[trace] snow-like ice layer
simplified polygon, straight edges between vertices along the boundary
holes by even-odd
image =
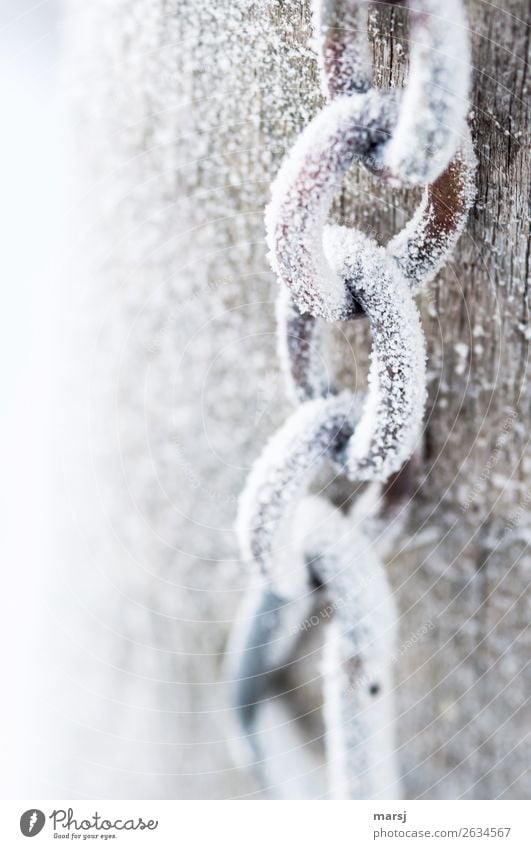
[[[392,669],[397,629],[397,611],[382,560],[382,553],[371,536],[373,507],[362,499],[358,500],[348,515],[341,514],[322,498],[310,497],[302,502],[297,514],[296,533],[302,539],[305,556],[312,560],[334,608],[333,623],[327,630],[323,665],[326,741],[330,797],[349,799],[401,798],[401,794],[396,765],[393,732],[394,707]]]
[[[407,280],[411,292],[416,295],[436,274],[449,258],[466,223],[469,210],[475,198],[475,177],[476,161],[468,129],[463,141],[454,158],[439,180],[425,189],[422,200],[410,221],[388,244],[386,250]],[[282,287],[278,296],[277,316],[280,358],[290,394],[300,401],[326,394],[331,390],[331,380],[326,367],[326,336],[321,319],[315,319],[310,313],[302,313],[292,300],[287,289]],[[350,279],[348,285],[354,295],[356,287]],[[330,263],[331,267],[341,261],[337,256]],[[365,239],[367,253],[371,250],[369,240]],[[372,243],[375,254],[382,250]],[[327,254],[322,244],[326,262]],[[352,301],[351,310],[356,308]]]
[[[397,125],[383,155],[383,166],[398,183],[421,185],[432,182],[444,171],[454,154],[465,129],[470,81],[470,53],[467,27],[461,0],[414,0],[410,4],[411,25],[409,78],[405,88]]]
[[[324,459],[329,458],[352,480],[384,482],[411,457],[421,432],[426,395],[425,342],[414,297],[446,261],[459,236],[474,196],[475,161],[468,131],[464,127],[468,78],[460,73],[451,49],[461,50],[459,37],[451,44],[459,18],[436,29],[433,0],[422,0],[413,15],[413,42],[410,78],[404,94],[370,90],[357,9],[345,0],[323,0],[314,14],[324,90],[333,101],[306,128],[278,173],[266,213],[266,229],[271,263],[282,287],[277,309],[279,353],[289,388],[301,405],[275,435],[252,468],[240,500],[237,524],[243,555],[258,564],[266,580],[265,598],[303,599],[316,576],[333,601],[346,600],[328,633],[325,655],[325,716],[331,795],[337,798],[397,798],[400,792],[394,760],[391,661],[397,618],[379,544],[381,491],[378,485],[357,501],[351,516],[345,517],[321,499],[305,499],[299,507],[288,547],[274,547],[279,528]],[[344,176],[356,159],[399,183],[435,183],[426,188],[420,206],[406,226],[385,248],[355,229],[327,224],[331,204]],[[324,322],[353,318],[362,310],[369,319],[373,340],[366,394],[345,392],[336,397],[326,367]]]
[[[373,339],[368,378],[368,391],[360,420],[344,451],[345,473],[354,480],[386,480],[389,475],[397,471],[411,455],[420,434],[426,397],[425,344],[419,315],[405,279],[399,272],[385,250],[358,232],[345,227],[328,226],[324,233],[325,252],[340,274],[354,290],[370,321]]]
[[[406,86],[401,93],[401,107],[390,140],[375,153],[375,162],[385,177],[398,185],[424,185],[435,180],[449,164],[465,129],[470,83],[470,54],[467,25],[461,0],[416,0],[410,3],[410,70]],[[366,2],[351,0],[314,0],[312,11],[315,31],[315,43],[323,92],[332,100],[339,95],[365,91],[370,87],[371,74],[366,27]]]
[[[407,283],[385,250],[358,232],[344,227],[330,226],[325,229],[324,251],[340,276],[355,287],[356,295],[369,318],[373,333],[368,395],[347,393],[304,403],[273,437],[253,467],[240,500],[238,526],[244,554],[258,563],[267,575],[273,570],[272,538],[291,501],[300,495],[319,462],[331,455],[352,480],[385,480],[410,457],[420,434],[425,401],[425,348],[420,319]]]
[[[370,87],[371,75],[371,62],[367,34],[367,10],[364,5],[347,0],[315,0],[312,4],[312,16],[315,32],[314,47],[318,60],[322,90],[325,97],[332,99],[341,94],[349,94],[355,91],[365,91]]]
[[[279,298],[279,350],[290,389],[301,402],[333,392],[326,369],[322,320],[335,321],[354,317],[362,307],[369,318],[373,335],[367,394],[354,432],[334,458],[352,480],[385,480],[410,457],[421,431],[425,400],[425,346],[419,318],[412,296],[441,268],[458,239],[474,197],[475,158],[464,120],[469,82],[456,57],[468,56],[460,0],[451,0],[442,19],[436,0],[421,0],[412,11],[411,76],[404,92],[380,92],[368,87],[363,38],[357,8],[343,0],[327,0],[313,8],[323,87],[333,101],[308,125],[285,160],[272,187],[272,199],[266,211],[266,230],[272,268],[291,295]],[[408,183],[427,182],[429,176],[438,178],[425,191],[421,204],[407,226],[384,248],[356,230],[326,224],[331,204],[347,170],[356,159]],[[280,436],[275,450],[287,450],[289,457],[274,457],[271,443],[255,466],[241,504],[248,506],[255,490],[263,520],[267,518],[265,489],[273,505],[278,505],[280,490],[287,499],[291,489],[287,472],[302,449],[292,428],[297,413],[286,427],[290,437],[284,446]],[[258,537],[265,537],[259,522],[248,547],[267,571]],[[322,420],[316,426],[316,433],[326,426]]]
[[[475,194],[475,159],[466,122],[469,75],[468,44],[460,0],[417,0],[411,5],[410,74],[405,90],[384,92],[371,89],[365,5],[347,0],[314,0],[313,15],[322,89],[330,101],[304,131],[280,169],[265,216],[270,261],[282,287],[277,309],[279,354],[289,389],[301,405],[269,442],[252,470],[239,503],[238,528],[243,554],[258,564],[265,578],[262,601],[275,597],[275,620],[266,616],[266,625],[282,633],[279,598],[300,606],[314,578],[325,588],[335,613],[325,644],[325,718],[330,796],[337,798],[400,798],[393,742],[394,713],[391,666],[398,618],[381,556],[387,538],[381,484],[410,458],[421,433],[426,395],[425,342],[414,297],[447,260],[463,228]],[[426,185],[421,203],[408,224],[384,248],[357,230],[328,224],[329,210],[348,168],[357,160],[394,185]],[[326,366],[325,322],[352,319],[362,311],[370,320],[372,339],[367,393],[344,393],[336,397]],[[346,517],[321,498],[304,498],[292,519],[293,507],[326,457],[352,480],[373,481]],[[262,674],[271,669],[270,642],[260,639]],[[289,514],[291,521],[289,545],[277,545],[278,530]],[[251,657],[249,645],[256,641],[258,618],[250,626],[242,657]],[[265,763],[266,753],[257,751],[257,760]]]
[[[395,119],[397,102],[393,96],[382,97],[379,92],[372,90],[365,93],[338,98],[326,107],[306,128],[285,160],[272,187],[272,199],[266,210],[265,220],[270,262],[279,279],[279,283],[288,287],[300,311],[332,321],[348,319],[356,307],[343,279],[330,264],[324,252],[323,234],[332,202],[346,172],[355,160],[366,157],[386,139],[386,131]]]
[[[304,581],[305,572],[299,571],[300,585],[292,578],[291,592],[287,591],[285,574],[281,579],[281,594],[277,585],[272,588],[269,582],[251,590],[241,611],[229,646],[227,675],[234,682],[233,699],[241,726],[235,733],[237,761],[253,765],[270,794],[275,794],[277,783],[283,784],[278,768],[278,753],[292,757],[305,746],[286,700],[274,699],[270,687],[271,673],[286,664],[300,633],[334,615],[325,632],[324,675],[326,738],[330,796],[336,798],[400,798],[400,788],[397,775],[393,734],[393,688],[392,673],[397,617],[393,596],[387,581],[382,558],[386,550],[380,529],[370,521],[381,489],[376,484],[370,497],[358,499],[347,517],[339,512],[324,498],[313,496],[302,499],[296,511],[290,536],[289,556],[292,562],[310,563],[324,590],[323,609],[314,616],[314,597]],[[276,705],[277,719],[272,725],[268,718],[267,705]]]
[[[469,130],[465,128],[463,139],[449,166],[437,181],[425,189],[421,202],[410,221],[387,245],[387,250],[408,280],[412,292],[416,294],[431,280],[448,260],[463,230],[476,194],[475,176],[477,163],[473,148]]]
[[[356,300],[337,270],[338,262],[329,262],[324,249],[323,234],[334,196],[346,172],[354,160],[368,154],[382,132],[377,125],[379,114],[387,122],[396,105],[388,100],[381,101],[374,92],[338,99],[308,126],[283,164],[272,188],[272,199],[266,211],[266,227],[271,265],[281,284],[287,286],[300,311],[329,321],[346,320],[357,312]],[[475,194],[474,177],[476,163],[468,130],[465,129],[455,158],[437,182],[428,188],[413,218],[389,245],[389,251],[412,284],[414,293],[438,271],[453,249],[463,227]],[[439,215],[435,214],[434,196],[443,180],[450,183],[452,191],[439,205]]]
[[[353,432],[361,414],[361,397],[348,391],[340,395],[312,400],[302,404],[273,436],[252,468],[239,501],[237,528],[243,558],[256,562],[277,592],[290,599],[310,583],[303,557],[295,558],[289,565],[281,561],[274,549],[275,536],[286,513],[295,500],[303,494],[312,476],[332,450],[341,434],[347,439]]]

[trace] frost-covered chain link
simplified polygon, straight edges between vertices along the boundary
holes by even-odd
[[[384,481],[403,466],[414,450],[421,431],[426,393],[425,342],[414,297],[445,263],[457,241],[474,197],[475,159],[466,122],[470,66],[466,24],[460,0],[413,0],[410,9],[411,39],[409,78],[405,89],[374,89],[366,29],[367,6],[354,0],[321,0],[313,10],[323,90],[329,102],[303,131],[276,178],[265,217],[270,260],[282,287],[278,309],[280,346],[288,382],[301,405],[269,443],[252,470],[241,498],[238,525],[244,555],[258,563],[271,578],[273,536],[290,502],[303,492],[318,463],[328,457],[353,481]],[[346,173],[356,161],[393,186],[425,185],[422,201],[408,224],[384,248],[356,229],[328,223],[330,208]],[[351,319],[363,314],[369,318],[373,340],[367,393],[336,392],[328,383],[322,339],[324,323]]]

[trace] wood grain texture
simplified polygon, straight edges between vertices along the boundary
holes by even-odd
[[[98,700],[85,699],[80,717],[101,716],[102,729],[75,738],[80,762],[74,783],[79,795],[138,797],[221,798],[253,794],[252,778],[234,769],[224,741],[227,718],[221,661],[227,634],[246,580],[231,529],[237,496],[250,463],[289,409],[278,372],[274,335],[275,283],[264,254],[263,207],[283,154],[321,105],[307,3],[233,0],[132,0],[111,4],[98,0],[85,9],[72,7],[69,30],[72,59],[80,78],[78,110],[84,153],[97,204],[93,214],[103,261],[92,273],[92,327],[99,343],[89,367],[101,375],[91,396],[91,453],[97,456],[97,484],[108,494],[110,522],[105,536],[87,517],[103,572],[112,585],[103,618],[114,632],[87,620],[75,624],[100,640],[106,663],[119,670],[102,680],[96,667],[93,672],[107,701],[104,714]],[[430,396],[423,442],[423,469],[407,532],[388,566],[400,609],[400,646],[396,671],[400,757],[407,797],[526,798],[531,792],[529,733],[529,529],[531,487],[528,439],[531,416],[529,381],[529,174],[526,64],[529,47],[523,0],[495,4],[472,0],[467,5],[474,64],[471,126],[479,159],[478,201],[453,258],[421,300],[429,353]],[[389,189],[355,168],[336,203],[336,220],[357,225],[383,243],[404,224],[418,201],[418,193]],[[376,83],[384,86],[401,82],[407,69],[407,17],[402,9],[381,7],[370,17]],[[345,385],[363,385],[368,347],[365,324],[359,320],[334,331],[334,367]],[[314,683],[295,691],[309,725],[319,700]],[[99,598],[94,574],[76,577],[84,591]],[[294,676],[305,683],[315,674],[299,663]],[[297,796],[296,781],[287,780],[286,793]]]

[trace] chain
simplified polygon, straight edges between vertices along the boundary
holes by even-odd
[[[284,288],[279,299],[279,339],[288,385],[303,405],[275,436],[253,468],[241,500],[239,526],[245,555],[257,561],[267,573],[267,544],[288,503],[304,485],[304,472],[314,469],[318,458],[330,457],[351,480],[385,480],[411,456],[422,428],[425,397],[425,343],[414,297],[447,260],[464,225],[474,194],[475,161],[465,120],[468,88],[468,47],[461,3],[453,0],[444,4],[446,15],[440,18],[441,0],[416,0],[412,18],[410,78],[405,90],[378,91],[369,86],[366,63],[367,40],[360,28],[361,3],[327,0],[317,8],[317,36],[324,88],[332,99],[303,132],[279,172],[265,218],[272,266]],[[420,205],[406,227],[384,248],[358,230],[327,224],[330,207],[345,174],[355,161],[360,161],[386,181],[419,184],[439,166],[433,182],[426,187]],[[323,349],[323,322],[344,320],[366,314],[374,337],[367,393],[337,393],[329,384]],[[346,15],[346,25],[337,29],[340,11]]]
[[[337,546],[338,517],[329,506],[308,498],[300,557],[278,558],[273,541],[292,508],[303,495],[320,464],[327,461],[353,482],[372,482],[372,492],[355,508],[355,522],[382,599],[391,610],[392,600],[377,549],[382,530],[381,484],[402,469],[418,447],[422,429],[426,394],[425,339],[414,298],[447,261],[464,226],[474,195],[475,159],[466,122],[470,66],[466,24],[460,0],[413,0],[410,6],[411,45],[408,84],[402,89],[383,90],[372,87],[365,3],[352,0],[320,0],[314,9],[315,41],[326,105],[302,132],[272,185],[272,198],[265,215],[270,261],[281,285],[278,307],[279,350],[288,388],[300,405],[266,446],[253,467],[240,500],[238,527],[244,557],[261,567],[268,609],[297,601],[316,583],[337,594],[339,576],[352,571],[353,552]],[[423,199],[408,224],[384,247],[358,230],[329,223],[330,208],[347,172],[357,162],[391,186],[424,186]],[[325,350],[327,323],[356,319],[366,316],[373,334],[367,392],[340,391],[329,381]],[[360,584],[359,578],[351,580],[355,602],[339,617],[350,637],[346,663],[370,666],[366,627],[363,647],[351,617],[368,616],[375,592]],[[376,793],[378,769],[365,767],[373,782],[350,781],[355,770],[346,751],[330,745],[343,765],[342,794]],[[371,643],[377,655],[390,655],[388,643],[374,632]],[[249,633],[238,650],[248,651]],[[382,676],[389,683],[389,659]],[[345,648],[339,653],[345,675]],[[342,680],[342,692],[348,691],[348,681]],[[247,721],[246,734],[255,733]],[[391,782],[390,773],[378,780]]]

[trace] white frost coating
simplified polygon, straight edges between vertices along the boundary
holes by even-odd
[[[401,798],[401,793],[395,755],[392,665],[397,629],[397,611],[381,558],[370,534],[372,509],[366,514],[359,501],[346,517],[321,498],[304,498],[297,515],[297,535],[304,540],[304,555],[315,562],[319,577],[329,598],[336,600],[334,618],[327,631],[323,667],[325,699],[325,723],[330,796],[337,799],[354,799]]]
[[[334,602],[341,601],[327,639],[325,670],[325,713],[331,792],[335,798],[398,798],[400,794],[394,757],[391,664],[397,617],[382,561],[382,542],[373,538],[385,519],[378,515],[380,490],[374,484],[347,519],[320,499],[305,499],[289,546],[279,558],[273,544],[283,518],[305,489],[320,462],[327,456],[352,480],[385,481],[411,457],[422,426],[426,392],[425,343],[413,295],[436,273],[455,245],[473,199],[475,162],[468,134],[452,162],[464,124],[469,77],[457,70],[459,60],[469,58],[461,37],[460,0],[449,0],[450,18],[437,27],[433,13],[440,4],[434,0],[417,0],[421,7],[412,11],[412,49],[410,78],[405,93],[375,91],[369,87],[357,12],[347,0],[325,0],[316,6],[316,40],[325,92],[333,100],[306,128],[280,169],[265,216],[270,262],[283,286],[278,308],[280,356],[290,385],[302,405],[268,443],[252,470],[240,500],[237,526],[243,555],[259,565],[268,585],[261,600],[299,599],[317,578]],[[327,224],[331,204],[344,176],[356,159],[396,183],[424,184],[432,180],[415,215],[385,249],[358,231]],[[360,306],[369,319],[373,337],[367,393],[331,395],[324,364],[322,321],[346,320],[359,314]],[[269,658],[260,657],[262,680],[267,673]],[[247,658],[254,638],[246,640],[242,656]],[[245,704],[240,700],[240,714],[245,728]],[[267,616],[267,627],[274,627],[274,616]]]
[[[301,312],[335,321],[349,318],[352,311],[352,300],[343,280],[328,262],[323,249],[323,232],[334,196],[346,172],[355,160],[367,155],[385,138],[384,130],[391,125],[396,104],[393,98],[381,96],[380,92],[370,91],[339,98],[325,108],[306,128],[285,160],[272,187],[272,199],[266,210],[265,220],[270,262],[281,283],[287,286]]]
[[[321,87],[325,97],[332,99],[338,95],[367,90],[370,86],[371,74],[371,60],[367,35],[367,8],[350,0],[312,0],[312,18],[315,31],[314,46],[320,70]]]
[[[466,127],[463,141],[447,170],[437,182],[425,189],[421,203],[407,225],[388,243],[387,250],[408,280],[412,293],[417,294],[425,284],[431,281],[449,258],[464,228],[471,207],[476,195],[475,175],[477,164],[469,131]],[[449,195],[441,200],[435,196],[442,179],[446,180],[446,189]]]
[[[385,480],[411,456],[421,430],[426,396],[425,343],[419,315],[407,283],[385,250],[355,230],[337,226],[326,227],[324,236],[325,250],[329,262],[354,290],[370,321],[373,339],[368,380],[369,388],[361,419],[344,453],[345,473],[354,480]]]
[[[383,153],[383,163],[391,179],[399,184],[422,185],[434,181],[448,165],[464,132],[468,103],[471,67],[467,25],[461,0],[413,0],[409,5],[411,12],[411,42],[409,79],[404,92],[398,123],[390,141]]]
[[[396,103],[373,91],[339,98],[316,117],[307,127],[284,162],[272,188],[272,199],[266,211],[266,228],[271,266],[291,294],[300,311],[331,321],[344,320],[352,316],[356,309],[353,295],[326,256],[323,243],[323,232],[334,196],[346,172],[354,160],[368,155],[382,135],[381,127],[389,126]],[[434,206],[430,188],[410,223],[392,242],[391,253],[396,257],[407,276],[413,279],[413,290],[417,292],[422,282],[431,278],[455,245],[474,197],[473,180],[475,161],[467,130],[461,149],[448,170],[447,177],[455,183],[456,198],[447,201],[446,220],[438,227],[433,215]],[[402,245],[404,241],[409,244],[409,260],[405,266]],[[434,257],[430,260],[428,255],[433,247]]]
[[[476,161],[468,128],[464,140],[451,163],[439,179],[425,190],[422,200],[411,220],[387,245],[386,251],[406,279],[412,294],[418,294],[448,260],[463,230],[476,193],[475,180]],[[287,288],[281,287],[277,309],[279,355],[290,393],[300,401],[326,394],[330,391],[330,379],[326,371],[326,362],[324,329],[320,320],[314,320],[309,313],[302,314],[293,303]],[[341,279],[341,256],[328,257],[323,243],[324,260],[330,268],[330,275]],[[364,276],[359,274],[346,280],[348,287],[355,292]],[[300,281],[309,288],[308,299],[316,276]],[[369,240],[359,236],[366,246],[366,254],[371,252]],[[376,254],[382,249],[372,242],[372,249]],[[358,239],[353,230],[352,241]]]
[[[319,399],[303,404],[274,436],[253,467],[240,500],[238,527],[244,556],[257,562],[266,574],[272,573],[273,536],[288,506],[304,489],[317,463],[330,454],[352,480],[385,480],[411,456],[421,429],[426,395],[425,348],[420,319],[407,283],[385,250],[357,231],[331,225],[324,230],[324,252],[328,263],[352,286],[371,323],[373,338],[367,395],[345,393],[337,398]],[[343,434],[343,449],[336,447],[335,440],[340,430]],[[294,583],[300,586],[301,578],[296,574]],[[304,564],[298,564],[297,569],[304,572]]]
[[[273,536],[281,519],[292,500],[302,492],[318,462],[331,453],[353,480],[385,480],[411,456],[421,430],[425,400],[425,350],[420,318],[407,284],[385,251],[363,235],[347,228],[333,226],[326,228],[324,242],[328,262],[335,267],[341,277],[353,283],[358,297],[370,320],[374,338],[369,375],[369,389],[360,415],[363,395],[344,393],[337,398],[319,399],[303,404],[273,437],[253,467],[240,500],[238,528],[244,556],[255,560],[268,575],[272,572]],[[345,435],[343,451],[334,444],[340,430]],[[304,563],[297,566],[304,571]]]
[[[380,485],[373,485],[369,498],[359,498],[348,516],[342,516],[324,498],[310,497],[299,503],[292,526],[290,555],[295,562],[311,562],[315,575],[322,584],[322,617],[317,616],[317,625],[333,614],[333,624],[327,627],[324,670],[326,702],[325,715],[331,797],[338,798],[400,798],[400,792],[394,756],[392,667],[396,612],[380,557],[386,552],[380,526],[373,523],[378,507]],[[287,696],[277,699],[270,675],[287,663],[298,635],[313,623],[314,596],[303,583],[292,587],[289,600],[268,582],[248,593],[229,646],[226,668],[227,677],[233,681],[233,702],[240,726],[234,729],[233,747],[236,762],[252,765],[268,795],[284,797],[282,768],[283,758],[304,755],[304,742]],[[274,704],[277,718],[272,724],[266,706]]]
[[[476,162],[469,131],[467,127],[464,140],[451,163],[439,179],[425,190],[423,198],[414,215],[404,228],[391,240],[386,249],[388,254],[406,279],[412,295],[418,294],[448,260],[464,227],[476,194],[475,179]],[[315,319],[308,313],[302,314],[292,301],[287,288],[282,287],[279,294],[277,313],[278,325],[278,348],[289,391],[300,401],[326,394],[330,391],[330,379],[326,369],[325,336],[321,319]],[[331,275],[341,278],[342,273],[352,274],[341,270],[341,256],[329,257],[323,242],[323,252]],[[355,293],[365,275],[359,273],[346,279],[347,287]],[[366,253],[381,251],[377,245],[360,236],[360,240],[366,247]],[[316,277],[311,275],[301,283],[309,287],[308,299]],[[353,230],[352,241],[358,239]]]
[[[289,567],[274,552],[274,537],[289,507],[303,493],[316,470],[334,448],[339,434],[344,432],[346,437],[351,435],[360,416],[360,397],[346,391],[339,396],[309,401],[302,405],[273,436],[252,468],[239,501],[238,517],[236,525],[243,557],[257,563],[277,593],[286,598],[293,598],[311,584],[304,560],[296,557]]]
[[[360,420],[341,457],[346,474],[354,480],[385,480],[410,457],[421,430],[425,400],[425,346],[418,314],[411,297],[442,265],[458,238],[474,195],[473,178],[475,162],[468,133],[460,150],[445,171],[447,153],[453,156],[463,122],[469,80],[457,74],[452,52],[465,36],[459,0],[451,0],[449,7],[455,14],[436,27],[436,0],[419,0],[421,7],[412,11],[413,43],[410,80],[398,111],[400,97],[373,90],[336,97],[306,128],[280,169],[266,213],[266,229],[272,267],[293,298],[292,306],[283,295],[279,311],[282,354],[289,380],[299,399],[308,399],[330,391],[318,365],[322,357],[322,332],[318,317],[331,321],[353,318],[361,305],[370,319],[374,342],[368,379],[369,389]],[[414,183],[421,172],[412,172],[412,164],[429,155],[430,173],[439,179],[428,189],[416,215],[385,249],[355,230],[326,225],[330,206],[344,175],[354,160],[366,160],[383,147],[386,157],[401,150],[396,141],[409,133],[409,158],[401,158],[399,166]],[[359,54],[360,33],[353,14],[351,27],[336,28],[341,16],[353,12],[342,0],[327,0],[316,22],[324,80],[331,98],[347,90],[347,80],[341,76],[344,62],[354,75],[353,86],[364,87]],[[269,479],[269,491],[273,504],[279,502],[274,485]],[[445,115],[451,123],[450,135],[442,120]],[[253,473],[255,481],[261,467],[260,460]],[[386,137],[396,124],[390,143]]]

